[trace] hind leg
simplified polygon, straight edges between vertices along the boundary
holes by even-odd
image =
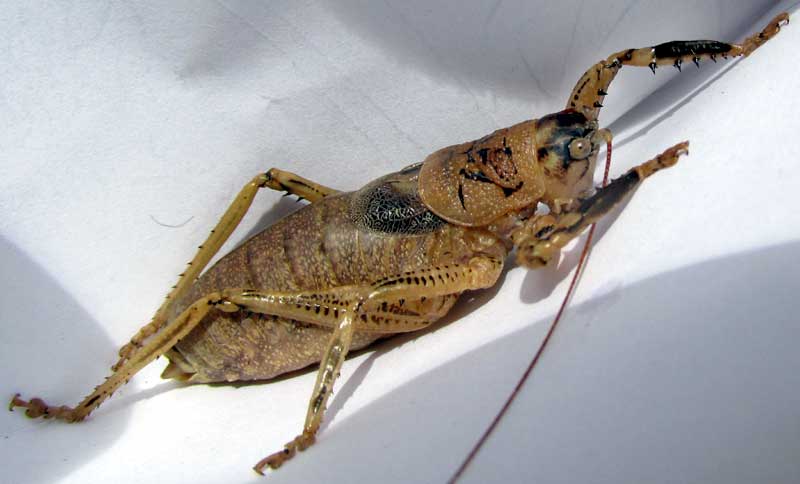
[[[70,422],[76,422],[84,419],[120,386],[128,381],[133,375],[177,343],[177,341],[190,332],[206,315],[213,308],[220,309],[225,311],[238,310],[237,306],[220,298],[219,294],[212,294],[197,301],[152,337],[149,342],[133,354],[101,384],[75,407],[47,405],[41,398],[33,398],[28,401],[21,399],[18,393],[13,397],[9,405],[9,410],[19,407],[26,408],[26,416],[33,418],[54,418]]]
[[[289,172],[273,168],[267,172],[258,175],[243,187],[204,243],[198,247],[198,251],[193,260],[188,263],[186,271],[179,276],[179,281],[168,294],[165,300],[152,319],[150,323],[141,328],[119,351],[119,361],[111,367],[113,371],[119,369],[131,355],[166,324],[166,317],[173,301],[178,300],[195,280],[238,225],[248,210],[259,188],[268,188],[289,193],[307,199],[313,203],[338,192]]]
[[[314,203],[328,196],[339,193],[339,191],[325,186],[302,177],[293,173],[281,170],[276,168],[272,168],[265,174],[268,178],[265,186],[278,191],[284,191],[288,194],[295,195],[312,203]]]
[[[167,316],[172,306],[173,302],[181,298],[238,225],[248,210],[258,190],[262,188],[272,188],[302,195],[314,202],[337,192],[334,190],[304,179],[296,175],[276,169],[256,176],[242,188],[205,241],[200,247],[184,273],[180,274],[178,283],[172,288],[150,322],[137,331],[128,343],[119,349],[119,360],[112,366],[113,376],[75,408],[64,406],[49,406],[37,397],[27,402],[15,394],[9,405],[9,409],[16,407],[25,407],[27,415],[33,417],[41,416],[58,418],[69,421],[80,421],[112,392],[109,388],[117,388],[108,381],[116,381],[118,375],[127,374],[125,381],[145,365],[131,367],[129,363],[141,360],[142,356],[154,355],[153,359],[170,349],[172,344],[162,348],[158,344],[166,327],[173,327],[176,320],[168,326]],[[154,353],[152,344],[161,349]],[[192,318],[190,322],[195,325],[199,320]]]
[[[329,343],[326,361],[338,368],[348,351],[353,331],[345,326],[355,324],[367,331],[392,333],[419,330],[430,322],[414,315],[394,315],[391,321],[385,318],[377,320],[367,316],[386,316],[381,309],[371,306],[370,302],[382,301],[405,297],[426,295],[432,297],[458,293],[469,288],[486,287],[495,281],[503,264],[497,259],[477,258],[468,264],[455,264],[407,273],[382,280],[374,286],[345,286],[314,292],[282,293],[235,288],[209,294],[198,300],[153,335],[101,384],[75,407],[49,405],[39,398],[25,400],[15,395],[8,406],[11,411],[16,407],[26,408],[26,415],[32,418],[54,418],[71,422],[81,421],[123,384],[145,366],[170,349],[200,323],[211,309],[232,312],[244,310],[256,313],[274,315],[334,329],[334,335]],[[310,409],[306,428],[317,430],[328,394],[325,389],[331,389],[333,381],[330,372],[318,382],[315,392],[325,396],[312,413]],[[366,305],[363,318],[353,323],[352,318],[356,309],[361,310],[362,303]]]

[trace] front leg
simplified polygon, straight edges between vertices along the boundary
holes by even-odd
[[[569,242],[581,234],[585,229],[607,213],[622,200],[636,189],[643,180],[660,170],[674,165],[680,156],[688,153],[688,142],[682,142],[670,148],[660,155],[632,169],[606,186],[597,190],[593,196],[580,202],[576,208],[560,214],[536,217],[512,234],[512,239],[517,247],[517,263],[529,268],[537,268],[545,265]]]
[[[566,108],[571,108],[583,113],[589,120],[596,120],[602,107],[602,103],[611,83],[623,65],[649,67],[654,73],[658,65],[672,65],[680,70],[683,63],[691,61],[698,67],[701,59],[710,59],[716,62],[716,56],[724,57],[747,56],[776,35],[789,20],[788,13],[780,13],[762,31],[747,38],[740,45],[710,40],[676,41],[668,42],[651,47],[622,50],[597,63],[586,71],[577,82],[570,96]]]

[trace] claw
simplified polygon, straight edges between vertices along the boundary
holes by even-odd
[[[684,141],[673,146],[662,153],[655,158],[648,161],[634,168],[641,180],[642,180],[663,169],[675,165],[680,157],[688,154],[689,141]]]
[[[253,468],[254,471],[262,475],[264,474],[264,469],[268,467],[274,470],[279,468],[286,461],[294,457],[298,451],[302,451],[313,445],[316,439],[314,433],[310,431],[304,430],[304,432],[293,440],[285,445],[283,449],[268,456],[257,463]]]
[[[76,416],[73,408],[66,406],[51,406],[47,404],[40,398],[33,398],[27,401],[20,398],[20,394],[18,393],[13,396],[8,407],[11,412],[16,407],[26,408],[25,415],[30,418],[53,418],[63,420],[69,422],[75,422],[80,420],[84,417]]]
[[[20,406],[24,406],[25,402],[19,398],[21,395],[20,393],[16,393],[12,398],[10,402],[9,401],[8,410],[12,412],[14,408]]]

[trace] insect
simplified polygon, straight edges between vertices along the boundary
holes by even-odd
[[[655,68],[720,56],[748,55],[774,35],[789,18],[781,14],[760,33],[737,45],[711,41],[672,42],[651,48],[624,50],[591,67],[576,84],[565,110],[503,129],[478,140],[437,150],[423,162],[379,179],[352,193],[343,193],[276,168],[256,177],[243,188],[150,323],[142,328],[121,351],[112,375],[75,407],[46,405],[41,399],[13,397],[11,407],[24,407],[28,416],[80,421],[144,366],[162,354],[171,361],[163,376],[193,382],[263,380],[319,362],[320,368],[302,432],[284,448],[255,464],[256,471],[278,467],[302,450],[313,444],[342,361],[350,350],[366,346],[382,336],[423,329],[447,313],[462,292],[495,285],[508,253],[514,248],[518,264],[531,268],[541,267],[650,175],[675,163],[688,147],[682,142],[595,192],[591,182],[598,152],[611,141],[611,133],[596,122],[611,82],[624,65]],[[311,204],[273,225],[203,273],[206,264],[235,229],[260,187],[281,190],[309,199]],[[547,213],[537,212],[539,202],[549,207]]]

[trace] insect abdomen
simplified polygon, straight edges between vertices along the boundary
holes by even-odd
[[[445,260],[449,254],[464,254],[463,237],[453,233],[463,230],[438,221],[435,230],[415,236],[377,231],[365,226],[353,211],[355,192],[330,197],[301,209],[258,234],[224,257],[200,278],[176,306],[173,316],[205,294],[227,288],[240,287],[279,292],[323,290],[344,285],[367,285],[384,276],[422,267],[434,260]],[[198,382],[267,379],[318,362],[330,335],[330,329],[277,317],[213,311],[199,326],[176,345],[167,355],[171,362],[164,376]],[[351,349],[364,347],[379,338],[382,334],[356,332]],[[432,315],[434,320],[447,311],[456,299],[448,297]]]

